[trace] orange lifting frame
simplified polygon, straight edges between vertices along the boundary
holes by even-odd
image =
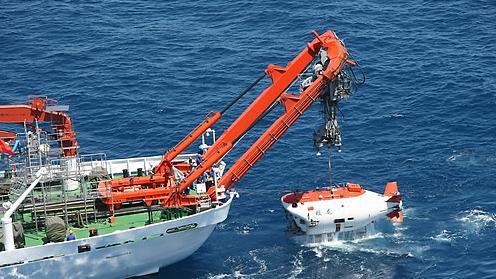
[[[211,113],[202,123],[172,149],[165,153],[162,160],[155,169],[155,175],[148,177],[117,179],[109,181],[113,198],[120,202],[136,200],[159,200],[162,205],[167,206],[192,203],[192,198],[181,193],[229,152],[237,141],[254,126],[260,116],[264,116],[276,101],[283,104],[286,110],[235,163],[223,176],[218,184],[230,188],[244,176],[249,170],[270,148],[318,98],[327,87],[330,82],[339,74],[345,65],[355,63],[348,60],[348,53],[343,44],[331,30],[320,35],[313,31],[315,38],[306,48],[285,67],[270,64],[264,72],[271,77],[273,83],[260,94],[230,126],[209,149],[203,157],[203,161],[177,185],[170,179],[166,179],[171,173],[172,160],[188,147],[219,119],[223,115],[219,112]],[[285,93],[299,74],[303,73],[314,59],[321,48],[326,49],[330,62],[322,74],[307,88],[297,96]],[[145,194],[148,189],[139,190],[128,196],[123,192],[114,192],[115,187],[130,186],[134,185],[149,187],[153,186],[153,196]],[[208,195],[215,199],[215,190],[212,186],[209,190]],[[106,184],[102,182],[99,187],[102,193],[107,191]],[[157,183],[165,183],[164,187],[155,188]]]
[[[0,123],[15,123],[20,124],[34,122],[34,121],[51,123],[52,128],[54,129],[56,138],[60,141],[64,156],[69,157],[76,156],[78,146],[75,133],[74,133],[70,117],[65,112],[49,111],[46,110],[49,101],[47,97],[35,97],[26,105],[4,105],[0,106]],[[13,138],[15,133],[3,131],[0,131],[0,137],[6,137]]]

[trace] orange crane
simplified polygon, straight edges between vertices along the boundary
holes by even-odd
[[[54,101],[50,100],[46,97],[33,97],[28,100],[28,104],[22,105],[4,105],[0,106],[0,123],[9,123],[26,124],[29,126],[34,122],[43,122],[50,123],[53,130],[54,137],[59,141],[65,157],[69,157],[76,156],[78,145],[69,115],[65,112],[56,110],[58,104]],[[8,131],[0,131],[0,140],[4,139],[8,141],[14,139],[16,135],[16,133]]]
[[[173,148],[164,153],[162,161],[155,167],[154,175],[146,177],[133,177],[114,179],[107,182],[100,182],[99,188],[102,199],[108,206],[130,201],[143,200],[148,206],[157,201],[163,206],[183,206],[192,205],[197,202],[198,196],[184,194],[184,191],[206,172],[210,171],[213,166],[221,160],[246,133],[278,103],[284,105],[285,111],[231,167],[218,182],[218,186],[224,186],[226,190],[234,186],[288,129],[330,86],[337,78],[345,67],[349,65],[354,66],[355,62],[349,60],[349,54],[341,40],[331,30],[320,35],[313,30],[314,39],[289,63],[284,67],[270,64],[262,75],[245,90],[221,112],[212,112],[190,133]],[[172,167],[172,160],[185,150],[208,129],[221,118],[223,114],[239,100],[244,94],[250,90],[267,74],[272,80],[272,84],[264,90],[224,132],[202,157],[202,162],[188,172],[182,181],[176,182],[174,178]],[[316,73],[309,84],[296,95],[286,92],[298,78],[302,74],[311,66],[312,62]],[[216,199],[215,187],[211,187],[205,196]],[[322,61],[315,62],[319,57]],[[315,66],[320,63],[319,69]],[[321,57],[325,56],[327,60]]]

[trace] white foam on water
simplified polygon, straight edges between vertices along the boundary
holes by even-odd
[[[239,231],[240,234],[248,234],[255,228],[248,226],[250,225],[244,225]]]
[[[210,275],[209,274],[208,279],[217,279],[232,278],[232,274],[218,274],[216,275]]]
[[[456,234],[448,230],[444,229],[436,235],[431,237],[430,238],[436,241],[441,242],[451,242],[456,239],[460,237],[456,235]]]
[[[394,254],[396,253],[391,253],[381,248],[369,247],[362,245],[365,242],[375,239],[379,238],[383,238],[383,233],[375,233],[375,234],[364,237],[360,239],[348,240],[325,240],[321,242],[312,242],[304,244],[305,247],[311,248],[317,258],[324,258],[324,262],[326,260],[324,252],[328,250],[333,250],[345,252],[349,253],[358,252],[362,252],[376,254]]]
[[[394,242],[401,242],[408,241],[409,237],[408,232],[410,228],[408,222],[399,222],[397,223],[392,223],[392,236],[396,241]],[[404,218],[405,220],[412,219],[415,211],[411,208],[407,208],[405,211],[405,209],[403,210]]]
[[[322,258],[323,254],[322,249],[320,249],[320,246],[314,246],[312,250],[315,254],[316,257],[318,258]]]
[[[472,209],[470,210],[466,210],[461,213],[458,219],[462,223],[472,229],[473,232],[480,233],[484,229],[492,227],[496,229],[496,214],[488,212],[481,209]]]
[[[277,274],[279,266],[274,269],[269,269],[267,262],[269,262],[273,256],[277,249],[278,248],[264,248],[262,249],[255,249],[248,252],[249,257],[243,256],[230,256],[224,261],[225,265],[229,267],[231,273],[224,272],[219,274],[209,274],[207,278],[211,279],[236,278],[251,278],[258,277],[262,275],[273,274]],[[301,254],[300,257],[295,264],[298,271],[298,264],[302,272],[302,258]]]
[[[253,230],[255,230],[258,225],[255,220],[255,222],[252,223],[254,224],[245,224],[238,226],[235,227],[237,234],[246,235],[250,234]]]
[[[340,249],[347,246],[348,244],[352,243],[356,244],[362,242],[372,240],[370,239],[382,238],[383,234],[375,229],[375,225],[372,223],[365,227],[352,231],[333,233],[327,233],[316,235],[308,235],[304,234],[300,235],[292,235],[291,237],[296,243],[309,248],[318,248],[323,247]],[[318,250],[315,250],[318,257],[320,256]]]
[[[214,274],[216,275],[209,274],[207,278],[210,279],[218,279],[235,278],[249,278],[249,276],[247,275],[242,274],[240,271],[234,271],[234,273],[230,274]]]
[[[222,223],[217,224],[216,229],[217,230],[224,230],[226,227],[226,223],[222,222]]]
[[[400,249],[391,249],[391,247],[385,247],[382,245],[376,245],[376,243],[370,243],[371,241],[383,239],[387,241],[392,237],[395,239],[399,236],[403,237],[404,228],[400,226],[395,228],[395,232],[392,234],[385,234],[375,230],[374,226],[370,226],[365,234],[362,233],[360,237],[352,239],[339,239],[339,237],[326,235],[313,236],[301,235],[299,241],[302,246],[309,248],[314,252],[316,257],[323,260],[325,262],[332,260],[326,257],[328,250],[335,251],[339,251],[347,253],[355,253],[357,252],[398,257],[398,256],[407,257],[415,257],[414,252],[421,254],[422,250],[426,250],[419,247],[410,247],[412,243],[408,241],[401,241],[408,245],[408,250],[404,251],[404,247]]]
[[[30,277],[27,277],[27,276],[17,272],[17,268],[13,268],[9,274],[8,273],[9,277],[9,278],[13,278],[26,279]]]
[[[299,250],[297,254],[294,256],[294,260],[291,261],[292,267],[291,273],[290,274],[289,279],[294,279],[298,277],[305,269],[304,265],[303,264],[303,250]]]
[[[328,243],[324,245],[311,247],[317,258],[322,258],[325,262],[330,260],[325,257],[326,253],[325,252],[329,250],[334,251],[339,251],[347,253],[357,253],[357,252],[370,254],[390,256],[399,256],[414,257],[413,252],[407,252],[405,253],[398,251],[391,250],[387,248],[383,248],[370,246],[366,246],[362,245],[358,242],[341,241],[337,241],[332,243]]]
[[[458,158],[462,156],[462,154],[453,154],[455,155],[450,155],[452,156],[448,157],[447,161],[454,161],[458,159]]]
[[[257,250],[254,250],[249,252],[250,256],[252,256],[252,260],[259,265],[259,273],[263,273],[267,271],[267,266],[265,260],[262,259],[258,257],[257,256],[256,254]]]
[[[473,165],[488,167],[488,165],[494,162],[496,158],[493,154],[488,154],[486,150],[482,151],[468,149],[466,150],[453,150],[451,155],[446,159],[447,162],[453,164],[461,164],[462,166]]]

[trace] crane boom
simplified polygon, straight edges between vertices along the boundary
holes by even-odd
[[[322,45],[316,37],[300,54],[284,67],[274,65],[270,64],[265,71],[271,78],[273,83],[261,93],[218,139],[216,145],[222,145],[228,142],[234,143],[252,127],[260,116],[264,114],[271,106],[292,83],[308,66],[312,61]],[[332,36],[333,32],[325,32],[322,36],[326,38]],[[208,159],[213,152],[208,151],[203,158]]]
[[[193,205],[196,198],[186,194],[186,189],[192,185],[205,173],[211,171],[213,166],[217,164],[253,126],[271,110],[278,101],[284,106],[285,111],[234,164],[216,184],[229,189],[244,176],[251,168],[308,108],[325,92],[347,64],[353,64],[348,58],[348,52],[337,36],[331,30],[320,35],[313,30],[314,39],[285,67],[270,64],[265,71],[263,76],[258,79],[251,85],[223,111],[211,114],[198,126],[173,148],[165,153],[162,160],[155,169],[155,173],[148,177],[137,177],[113,179],[109,182],[101,182],[98,187],[105,203],[110,206],[116,201],[120,203],[140,199],[149,204],[158,200],[162,206]],[[272,84],[263,91],[225,131],[212,145],[203,156],[200,164],[187,170],[184,177],[180,180],[174,177],[172,160],[193,143],[204,132],[220,119],[226,110],[232,106],[237,100],[262,79],[266,74],[272,78]],[[286,92],[300,76],[308,69],[311,64],[314,68],[314,74],[307,78],[307,83],[297,96]],[[216,198],[215,187],[210,187],[205,196]]]
[[[224,176],[219,184],[228,188],[241,178],[256,162],[308,108],[319,96],[323,88],[339,73],[346,63],[348,54],[344,46],[331,30],[319,36],[314,30],[315,39],[292,61],[284,68],[273,65],[269,65],[266,72],[273,79],[273,84],[263,91],[251,104],[233,123],[212,146],[204,156],[204,161],[178,185],[180,191],[184,190],[217,162],[219,148],[228,145],[233,146],[235,142],[251,129],[260,116],[264,115],[278,98],[285,105],[287,112],[277,120],[241,158],[230,169],[226,174],[230,177]],[[299,96],[283,93],[309,65],[322,48],[326,49],[327,55],[332,60],[323,73]],[[223,148],[223,152],[228,153],[231,148]]]
[[[347,62],[348,54],[346,50],[339,40],[326,41],[328,42],[322,46],[327,48],[327,55],[332,59],[326,70],[307,88],[297,96],[285,93],[279,101],[286,107],[286,112],[275,121],[270,127],[236,162],[222,178],[219,182],[220,185],[224,185],[227,189],[231,188],[270,148],[289,128],[310,106],[322,93],[327,87],[329,82],[336,77]]]
[[[173,148],[169,150],[164,154],[162,159],[160,163],[155,167],[155,174],[165,174],[167,170],[167,166],[171,166],[171,162],[182,152],[192,144],[196,140],[206,131],[216,123],[222,116],[220,112],[212,112],[207,114],[206,118],[191,132],[177,144]]]
[[[4,105],[0,106],[0,123],[14,123],[21,124],[33,122],[49,122],[54,130],[55,136],[60,142],[64,156],[69,157],[77,155],[77,143],[76,136],[73,130],[71,119],[65,112],[52,110],[48,110],[49,101],[47,97],[33,97],[27,105]],[[12,137],[15,133],[4,131],[0,131],[0,135],[8,136]]]

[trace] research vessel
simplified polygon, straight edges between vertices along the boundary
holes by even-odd
[[[0,250],[0,275],[7,278],[123,278],[157,272],[160,268],[188,257],[203,244],[218,224],[226,219],[233,199],[237,194],[232,188],[317,99],[334,84],[341,83],[350,67],[355,65],[341,40],[331,30],[321,34],[313,31],[313,38],[294,59],[285,66],[269,65],[263,73],[222,110],[208,113],[202,122],[172,148],[160,156],[119,159],[108,159],[105,154],[82,154],[66,107],[45,97],[31,97],[26,105],[0,105],[0,125],[17,125],[21,131],[0,131],[0,150],[4,155],[4,169],[1,182],[2,204],[1,210],[2,232]],[[267,75],[272,81],[229,126],[217,139],[212,126]],[[269,113],[277,111],[280,115],[228,169],[223,160],[248,131]],[[273,110],[280,103],[281,109]],[[193,148],[199,151],[187,153]]]

